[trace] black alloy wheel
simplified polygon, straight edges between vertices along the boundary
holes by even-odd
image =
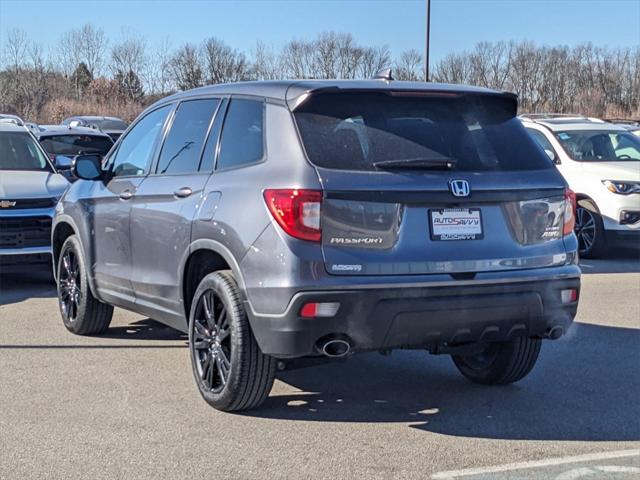
[[[222,301],[213,289],[207,289],[198,300],[195,311],[192,348],[192,354],[196,362],[197,373],[207,389],[214,393],[222,392],[227,382],[231,368],[231,330],[227,311]]]
[[[59,274],[59,299],[62,314],[69,323],[73,323],[77,318],[79,311],[82,298],[82,283],[79,266],[79,262],[75,252],[71,249],[66,249],[61,259],[61,266]]]

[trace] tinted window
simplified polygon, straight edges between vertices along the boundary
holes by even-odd
[[[589,130],[574,130],[570,131],[557,132],[555,135],[569,156],[573,159],[579,161],[624,161],[631,160],[635,161],[640,160],[640,139],[632,134],[625,132],[620,132]]]
[[[232,168],[256,162],[263,158],[263,102],[243,99],[233,99],[230,103],[226,116],[223,128],[217,169]]]
[[[199,171],[204,172],[212,172],[216,153],[216,148],[220,134],[221,129],[224,118],[224,114],[226,103],[224,99],[216,115],[212,126],[210,130],[201,161]]]
[[[53,171],[44,155],[32,137],[25,132],[0,132],[0,170],[16,170]]]
[[[148,114],[136,124],[122,140],[113,160],[112,161],[112,169],[114,176],[132,176],[143,175],[147,169],[153,153],[156,140],[161,132],[165,121],[172,107],[171,105],[166,105]]]
[[[83,153],[90,154],[97,154],[103,156],[107,154],[113,144],[112,138],[92,135],[58,135],[52,136],[40,137],[40,142],[45,150],[51,154],[73,156]]]
[[[219,103],[218,99],[201,100],[187,101],[180,103],[169,132],[164,143],[156,172],[162,174],[197,173],[203,144],[213,115]]]
[[[322,94],[312,97],[294,114],[309,160],[316,165],[327,168],[354,170],[377,170],[375,163],[393,161],[420,161],[442,164],[453,164],[452,170],[465,171],[544,169],[553,167],[547,156],[537,147],[515,115],[512,101],[506,98],[475,95],[457,96],[423,96],[377,93],[350,93]]]

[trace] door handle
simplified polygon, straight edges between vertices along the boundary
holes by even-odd
[[[184,187],[179,189],[174,192],[174,195],[179,198],[185,198],[190,196],[193,192],[191,188],[188,187]]]
[[[119,195],[119,197],[123,200],[130,200],[135,195],[129,190],[123,190]]]

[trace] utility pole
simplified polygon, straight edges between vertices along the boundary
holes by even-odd
[[[429,82],[429,59],[430,37],[430,6],[431,0],[426,0],[426,32],[425,53],[424,70],[425,82]]]

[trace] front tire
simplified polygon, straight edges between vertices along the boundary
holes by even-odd
[[[227,411],[239,411],[257,407],[267,398],[274,381],[276,366],[275,359],[262,353],[253,334],[242,303],[240,293],[235,279],[230,271],[220,271],[208,275],[201,281],[193,298],[189,322],[189,348],[194,377],[200,393],[206,402],[218,410]]]
[[[465,356],[453,355],[452,358],[459,371],[467,378],[475,383],[486,385],[506,385],[520,380],[530,373],[536,362],[539,355],[542,339],[520,337],[510,341],[489,344],[485,350],[478,354]]]
[[[576,213],[576,217],[575,232],[578,240],[579,256],[586,258],[597,258],[603,255],[606,245],[605,231],[602,218],[593,202],[585,199],[578,202]]]
[[[64,243],[60,252],[57,268],[57,288],[60,310],[65,327],[71,332],[78,335],[94,335],[102,333],[109,327],[113,313],[113,307],[101,302],[94,297],[89,286],[86,268],[79,241],[76,236],[72,234]]]

